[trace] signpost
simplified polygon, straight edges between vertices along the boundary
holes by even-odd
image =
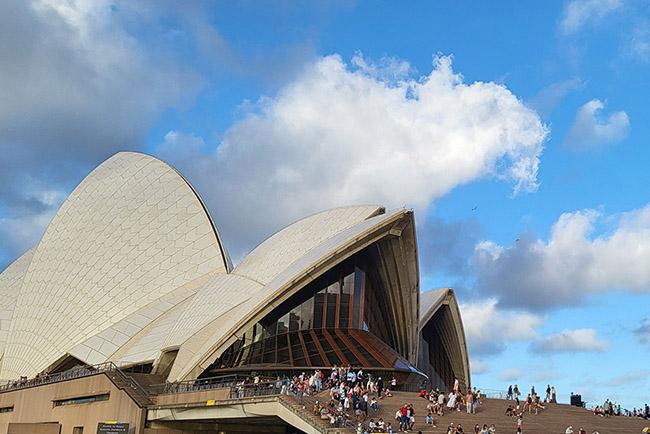
[[[111,422],[99,422],[97,429],[97,434],[129,434],[129,423]]]

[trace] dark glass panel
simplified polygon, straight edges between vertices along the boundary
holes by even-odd
[[[350,296],[352,292],[353,288],[354,280],[354,274],[352,273],[344,277],[340,297],[339,306],[339,321],[338,323],[340,328],[348,328],[350,304]]]
[[[261,343],[257,342],[252,345],[252,349],[249,364],[257,364],[261,363],[262,355],[262,347]]]
[[[343,342],[340,338],[333,333],[330,333],[330,335],[334,340],[338,348],[343,354],[351,365],[356,366],[361,366],[363,365],[357,358],[354,354]]]
[[[272,337],[276,335],[277,329],[277,321],[276,321],[264,327],[264,331],[265,337]]]
[[[330,285],[327,289],[327,302],[326,325],[327,328],[335,328],[337,323],[336,322],[336,313],[338,301],[338,297],[340,288],[339,282]]]
[[[351,328],[362,328],[360,321],[363,296],[362,292],[365,279],[365,272],[357,267],[355,273],[353,303],[352,324]]]
[[[264,339],[264,352],[267,353],[270,351],[274,351],[275,349],[275,338],[271,338],[267,339]]]
[[[270,351],[272,352],[265,352],[263,355],[262,362],[265,363],[275,363],[275,351]]]
[[[298,331],[300,328],[300,306],[299,306],[295,308],[289,313],[289,331],[291,332]]]
[[[323,310],[325,302],[325,289],[324,289],[315,294],[314,299],[314,310],[313,319],[314,317],[313,326],[315,328],[321,328],[323,325]]]
[[[289,331],[289,313],[287,313],[281,317],[278,321],[278,325],[277,332],[278,335],[285,334]]]
[[[301,305],[301,321],[300,330],[306,330],[312,328],[313,308],[314,303],[314,299],[310,298]]]
[[[289,353],[288,348],[284,347],[286,348],[278,349],[277,354],[277,363],[280,364],[288,364],[289,362]]]
[[[309,358],[311,362],[312,366],[323,366],[324,363],[316,345],[313,340],[312,335],[308,332],[304,332],[306,333],[302,333],[303,340],[308,353]]]
[[[377,359],[373,357],[371,353],[366,349],[363,342],[353,335],[347,335],[347,337],[355,347],[363,356],[373,367],[381,367],[382,365]]]

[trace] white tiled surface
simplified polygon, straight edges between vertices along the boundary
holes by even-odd
[[[2,365],[1,360],[9,333],[10,325],[16,302],[24,276],[33,257],[34,249],[31,249],[7,267],[0,275],[0,368]]]
[[[438,304],[451,290],[448,288],[440,288],[438,289],[433,289],[420,293],[419,312],[419,318],[422,319],[427,315],[433,306]],[[421,327],[425,324],[420,324]]]
[[[252,294],[261,290],[262,285],[247,278],[233,274],[221,274],[213,277],[202,287],[192,299],[184,310],[165,341],[163,348],[179,346],[199,330],[231,309],[249,299]]]
[[[0,378],[14,378],[22,375],[33,376],[71,348],[96,335],[186,283],[208,272],[227,272],[215,232],[197,197],[183,178],[170,167],[155,158],[135,153],[119,153],[103,163],[80,184],[64,203],[52,221],[36,249],[17,300],[6,348]],[[131,333],[147,325],[148,317],[144,315],[124,324],[124,331]],[[86,344],[104,352],[111,352],[115,346],[100,340]]]
[[[169,376],[170,381],[191,378],[197,366],[203,364],[202,368],[207,368],[206,358],[212,360],[211,354],[224,350],[226,346],[222,344],[230,337],[230,333],[241,325],[245,328],[253,323],[254,318],[262,308],[276,301],[277,297],[287,288],[296,292],[297,288],[291,288],[290,283],[308,270],[311,266],[329,256],[339,249],[345,246],[355,244],[356,240],[365,233],[386,225],[404,215],[404,210],[400,209],[373,217],[341,230],[314,246],[283,269],[267,284],[260,290],[253,291],[247,299],[243,297],[237,297],[237,301],[243,301],[239,305],[232,307],[219,317],[214,317],[210,323],[195,333],[181,345],[175,362]]]
[[[262,283],[267,284],[282,271],[307,252],[332,236],[364,220],[378,211],[380,207],[376,206],[355,206],[331,209],[305,218],[294,223],[273,235],[258,246],[235,268],[234,273],[245,276]]]

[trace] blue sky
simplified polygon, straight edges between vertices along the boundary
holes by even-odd
[[[631,408],[648,402],[650,339],[650,257],[649,138],[650,6],[646,1],[594,0],[531,2],[288,2],[197,2],[180,6],[171,3],[103,1],[62,4],[46,0],[4,3],[0,7],[0,101],[0,222],[0,268],[35,243],[62,201],[90,169],[119,149],[147,151],[177,166],[201,192],[235,260],[271,233],[303,215],[333,206],[372,202],[416,209],[423,288],[454,286],[462,303],[476,386],[501,390],[509,384],[555,384],[563,401],[574,391],[592,402],[612,398]]]

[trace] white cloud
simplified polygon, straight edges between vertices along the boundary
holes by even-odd
[[[574,303],[586,294],[615,289],[625,289],[643,292],[650,292],[650,268],[646,266],[650,261],[650,205],[643,208],[618,215],[614,218],[604,219],[598,211],[586,210],[562,214],[552,228],[549,241],[545,241],[527,236],[523,236],[509,248],[490,242],[477,243],[473,259],[478,287],[481,292],[498,297],[500,305],[541,309]],[[613,225],[612,230],[597,236],[592,235],[597,223],[606,221]]]
[[[629,38],[623,46],[623,54],[630,58],[644,62],[648,62],[650,59],[650,21],[646,21],[635,26],[629,34]]]
[[[201,145],[187,146],[181,133],[171,132],[158,154],[177,164],[203,194],[226,238],[232,234],[248,245],[293,220],[315,211],[341,205],[360,203],[379,203],[390,207],[403,205],[424,208],[457,186],[481,178],[490,177],[512,181],[514,192],[536,190],[539,159],[547,131],[535,112],[528,108],[504,86],[485,82],[464,83],[462,77],[451,69],[451,57],[436,57],[429,75],[407,79],[408,63],[394,60],[374,64],[357,56],[349,66],[337,54],[319,59],[272,98],[263,98],[249,107],[241,119],[228,129],[214,154],[204,156]],[[246,228],[241,225],[241,215],[246,216]]]
[[[472,358],[470,362],[470,366],[472,375],[478,375],[483,374],[489,371],[489,367],[487,363],[481,359],[476,359]]]
[[[556,82],[555,82],[543,88],[528,102],[531,107],[544,116],[548,116],[569,93],[583,88],[585,84],[584,81],[576,77]]]
[[[46,193],[54,190],[68,192],[88,170],[119,149],[140,149],[153,122],[163,111],[192,97],[200,86],[201,80],[183,64],[175,62],[174,55],[166,46],[164,52],[157,50],[160,38],[148,37],[146,47],[128,30],[136,27],[138,36],[163,30],[143,30],[142,22],[155,23],[134,12],[127,3],[103,0],[89,2],[78,0],[64,1],[35,0],[0,2],[0,82],[0,154],[11,158],[0,158],[0,214],[3,218],[0,230],[0,256],[13,256],[31,247],[31,243],[44,230],[48,216],[54,212],[58,203],[49,202]],[[15,230],[22,219],[23,226],[33,223],[33,227]],[[39,184],[42,191],[34,191],[32,182]]]
[[[465,333],[467,338],[469,351],[474,354],[488,354],[502,352],[509,343],[534,339],[537,335],[535,329],[543,323],[542,318],[536,315],[524,312],[504,310],[498,308],[496,298],[472,303],[464,303],[460,305]]]
[[[522,376],[522,372],[520,369],[516,368],[507,368],[500,372],[498,376],[499,379],[506,382],[519,380]]]
[[[568,329],[539,339],[531,345],[531,350],[542,353],[551,352],[598,352],[605,351],[607,344],[597,338],[595,329],[582,329],[568,330]]]
[[[627,114],[623,111],[612,112],[606,119],[602,119],[598,116],[605,106],[603,102],[597,99],[593,99],[579,108],[573,125],[569,133],[565,142],[567,146],[575,148],[590,148],[618,142],[625,138],[629,134],[630,122]]]
[[[567,35],[576,33],[585,26],[591,24],[595,24],[614,11],[623,6],[623,0],[571,0],[566,4],[562,18],[560,22],[560,28],[561,32]]]

